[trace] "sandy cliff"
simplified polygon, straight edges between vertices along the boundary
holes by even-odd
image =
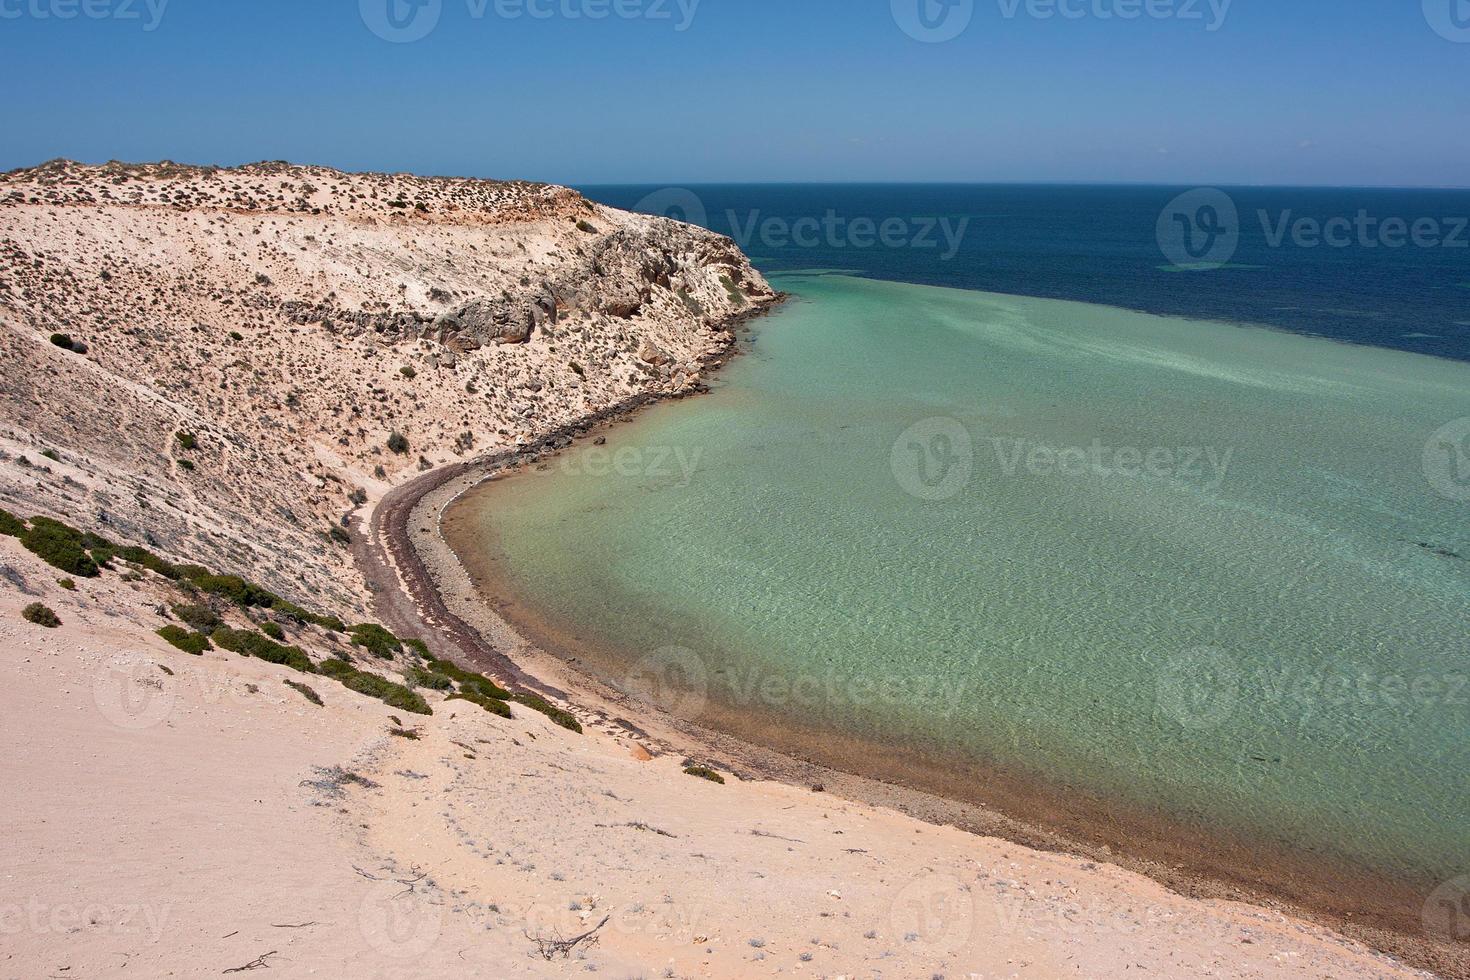
[[[730,240],[680,223],[603,208],[564,188],[535,184],[363,174],[271,163],[228,169],[158,165],[93,167],[61,161],[0,176],[0,449],[0,504],[21,513],[52,513],[178,557],[250,574],[286,596],[363,614],[366,597],[344,544],[327,536],[346,514],[417,472],[533,436],[638,393],[688,390],[698,386],[703,359],[731,343],[723,321],[771,298],[770,288]],[[52,334],[69,336],[72,349],[53,345]]]

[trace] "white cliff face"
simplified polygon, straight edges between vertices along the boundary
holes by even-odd
[[[697,385],[703,361],[729,347],[727,322],[772,300],[771,288],[730,240],[695,227],[597,206],[571,190],[547,185],[365,174],[271,163],[226,170],[161,164],[88,166],[60,161],[0,177],[0,338],[6,365],[0,396],[0,500],[22,512],[50,512],[225,569],[250,571],[264,583],[360,607],[363,594],[347,549],[326,534],[350,509],[430,467],[526,440],[639,394],[684,391]],[[70,337],[70,349],[50,342],[53,333]]]

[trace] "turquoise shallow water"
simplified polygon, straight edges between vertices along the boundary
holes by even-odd
[[[679,708],[697,716],[704,702],[789,716],[802,724],[1009,768],[1393,874],[1438,881],[1470,870],[1470,530],[1470,469],[1454,468],[1469,431],[1442,427],[1470,415],[1470,365],[1253,328],[1161,318],[1109,308],[824,275],[790,275],[778,284],[798,298],[758,326],[752,352],[726,369],[710,397],[658,407],[611,438],[492,488],[476,516],[535,613],[594,643],[640,687],[650,670],[689,681]]]

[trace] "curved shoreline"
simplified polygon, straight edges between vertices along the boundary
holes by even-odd
[[[626,420],[662,397],[642,394],[547,434],[530,445],[431,472],[389,493],[375,510],[356,552],[384,622],[410,636],[429,626],[436,635],[425,637],[440,655],[457,655],[515,685],[570,701],[575,709],[637,734],[656,752],[692,754],[746,776],[823,789],[854,801],[896,809],[922,820],[1007,840],[1037,850],[1067,852],[1141,873],[1188,897],[1241,901],[1280,910],[1327,926],[1414,965],[1452,977],[1470,977],[1463,947],[1422,934],[1407,890],[1373,876],[1312,875],[1310,860],[1218,836],[1202,848],[1178,835],[1185,825],[1138,812],[1119,820],[1119,808],[1063,787],[1049,787],[1013,774],[987,772],[991,799],[982,801],[917,756],[851,739],[846,753],[823,750],[836,740],[832,733],[799,732],[787,722],[780,738],[750,739],[684,720],[620,693],[580,663],[572,648],[487,600],[485,588],[494,578],[454,549],[455,505],[498,476],[562,451],[575,441]],[[713,369],[739,352],[733,347],[709,363]],[[742,322],[773,308],[772,304],[743,313]],[[997,795],[1008,804],[990,810]]]

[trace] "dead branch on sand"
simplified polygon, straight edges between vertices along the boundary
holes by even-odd
[[[542,958],[549,961],[559,956],[564,959],[568,959],[578,946],[585,943],[589,948],[598,942],[597,934],[610,920],[610,915],[602,920],[597,926],[587,932],[573,938],[563,938],[559,936],[545,937],[532,936],[529,932],[524,932],[525,937],[536,945]]]
[[[222,971],[223,974],[229,974],[250,971],[263,968],[270,968],[269,964],[266,962],[268,957],[278,955],[278,951],[270,951],[260,956],[248,963],[242,966],[228,969]]]

